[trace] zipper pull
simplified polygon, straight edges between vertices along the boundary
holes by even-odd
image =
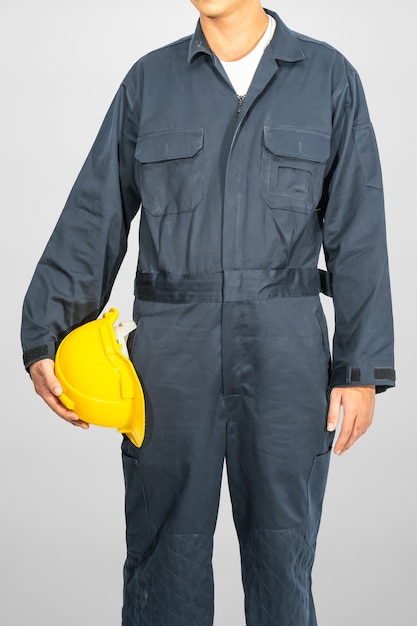
[[[245,97],[245,95],[237,95],[238,102],[237,115],[237,116],[240,114],[241,110]]]

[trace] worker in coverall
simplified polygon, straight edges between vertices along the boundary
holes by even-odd
[[[140,58],[123,80],[34,275],[25,299],[22,330],[25,366],[29,369],[37,391],[62,418],[87,429],[87,424],[59,403],[60,386],[53,372],[53,359],[59,341],[73,328],[97,317],[107,302],[126,249],[130,222],[141,206],[139,259],[135,283],[134,319],[137,323],[130,353],[145,392],[147,428],[144,444],[139,449],[125,436],[122,446],[126,490],[127,556],[124,572],[123,626],[210,626],[213,622],[212,540],[217,516],[222,469],[225,459],[234,518],[240,544],[247,625],[312,626],[317,625],[311,593],[311,572],[333,437],[341,412],[342,427],[334,449],[340,455],[371,425],[375,392],[394,386],[392,321],[381,176],[376,144],[361,84],[355,69],[332,47],[289,30],[275,13],[263,9],[259,0],[191,0],[201,15],[194,34]],[[331,360],[325,319],[319,299],[320,290],[334,297],[335,333]],[[328,273],[316,269],[322,246]]]

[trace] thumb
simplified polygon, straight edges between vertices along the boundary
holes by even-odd
[[[58,397],[63,393],[62,387],[58,379],[55,375],[53,369],[45,372],[45,382],[48,388],[52,394]]]
[[[338,425],[340,417],[341,405],[341,394],[339,389],[335,388],[331,391],[327,420],[327,430],[331,432],[335,431]]]
[[[56,378],[52,380],[49,386],[49,387],[52,393],[57,397],[61,396],[63,392],[63,390],[58,380]]]
[[[54,361],[50,359],[44,359],[38,362],[37,362],[31,366],[30,371],[31,376],[36,388],[47,390],[55,396],[61,395],[63,391],[62,387],[58,379],[55,375],[54,366]]]

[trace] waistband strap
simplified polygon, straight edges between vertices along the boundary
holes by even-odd
[[[135,296],[142,300],[162,302],[214,302],[248,300],[282,297],[313,296],[321,292],[330,296],[331,292],[330,278],[328,272],[314,268],[286,268],[270,270],[237,270],[225,271],[211,274],[177,275],[164,272],[158,273],[137,272],[135,286]]]

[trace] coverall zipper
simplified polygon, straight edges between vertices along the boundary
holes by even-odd
[[[237,115],[237,116],[240,114],[241,110],[245,97],[245,95],[237,95],[238,102]]]

